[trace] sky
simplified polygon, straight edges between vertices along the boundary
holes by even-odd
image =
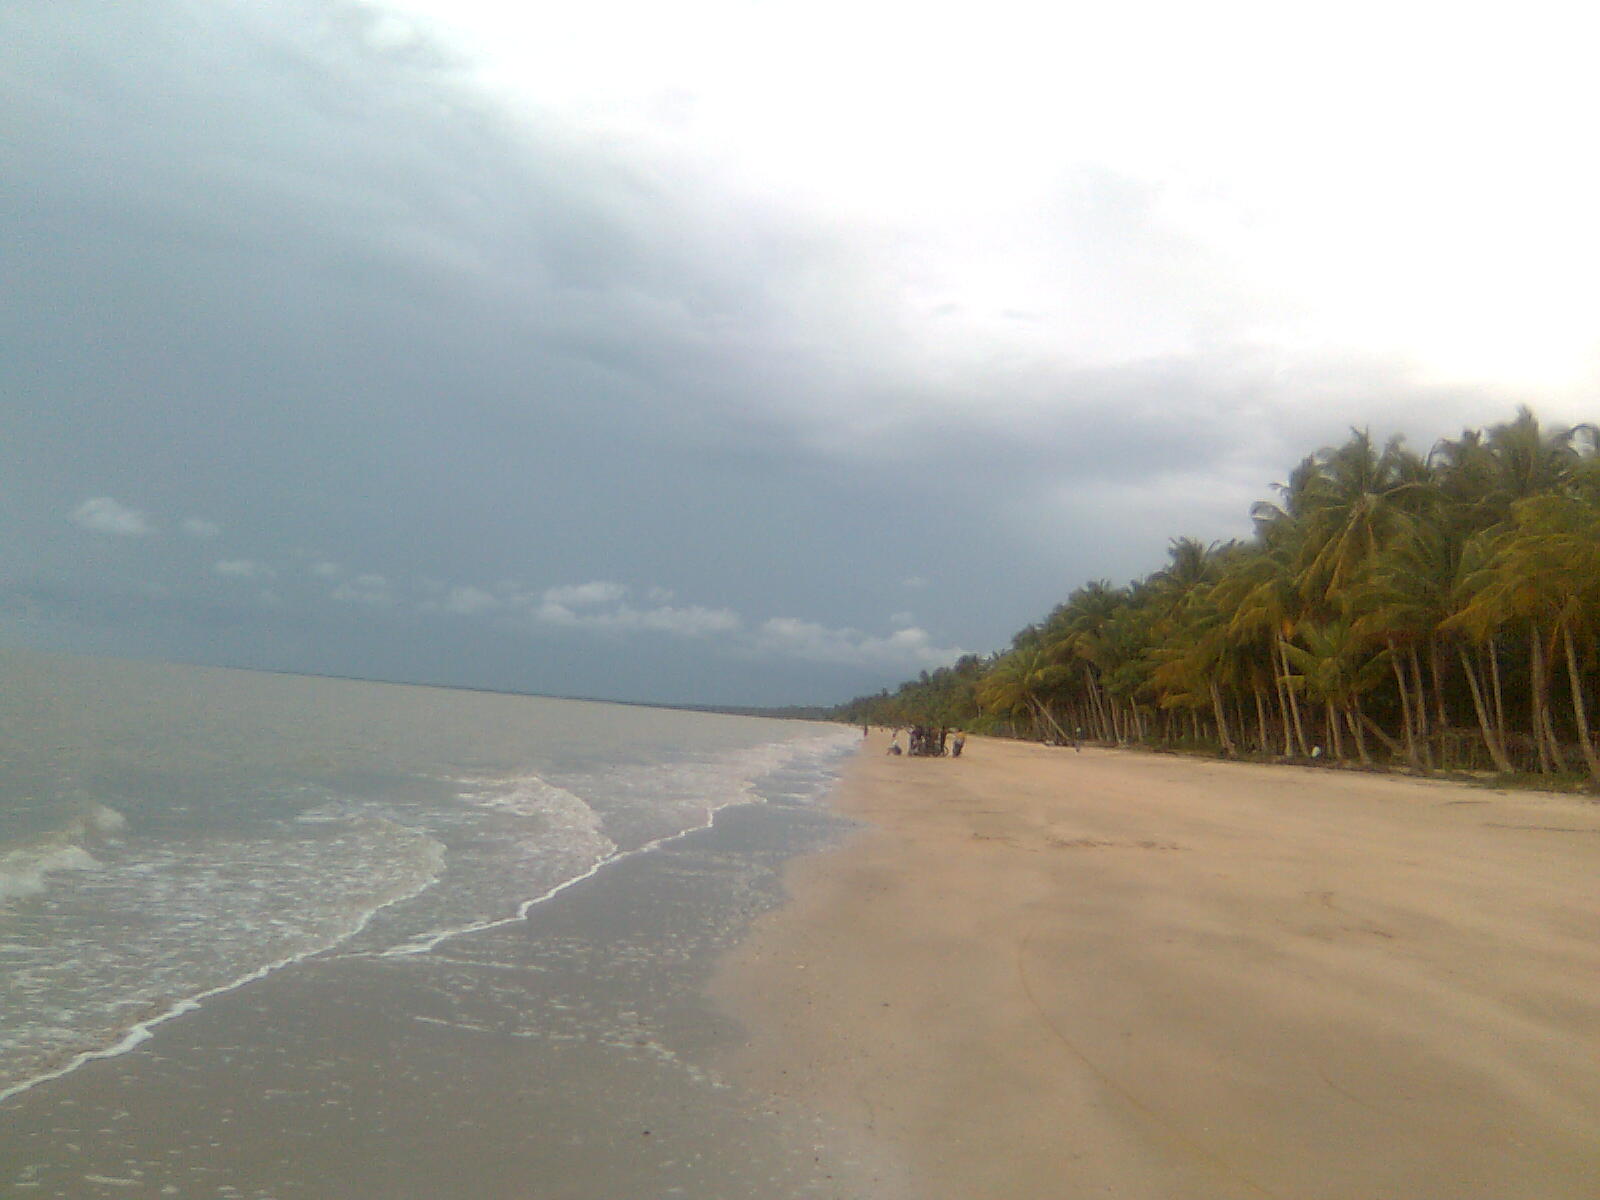
[[[1425,451],[1439,438],[1508,419],[1526,402],[1551,426],[1600,419],[1600,169],[1591,129],[1600,89],[1574,5],[929,3],[598,0],[560,7],[479,0],[8,0],[0,25],[0,645],[655,702],[756,705],[834,703],[1006,643],[1087,580],[1127,581],[1160,567],[1172,537],[1248,537],[1248,510],[1305,455],[1362,427]]]

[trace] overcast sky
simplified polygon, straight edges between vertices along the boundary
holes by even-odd
[[[850,3],[239,0],[7,0],[0,12],[0,644],[666,702],[834,702],[1007,641],[1087,579],[1127,580],[1160,566],[1170,537],[1246,537],[1248,507],[1305,454],[1361,425],[1419,448],[1530,404],[1550,424],[1600,419],[1600,160],[1593,151],[1600,85],[1572,5]]]

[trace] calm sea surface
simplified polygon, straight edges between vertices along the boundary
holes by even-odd
[[[444,997],[398,1015],[409,1037],[487,1035],[461,1045],[450,1076],[506,1061],[491,1043],[544,1046],[525,1070],[575,1097],[610,1072],[647,1070],[630,1094],[659,1087],[665,1104],[714,1085],[682,1055],[710,1041],[682,1018],[710,953],[775,895],[782,859],[838,833],[816,804],[858,738],[839,727],[426,688],[3,652],[0,664],[0,1106],[37,1118],[9,1184],[33,1195],[200,1194],[219,1185],[256,1196],[361,1194],[373,1182],[348,1163],[344,1189],[281,1169],[232,1182],[223,1136],[185,1158],[147,1133],[75,1167],[50,1138],[48,1105],[103,1071],[105,1088],[132,1090],[106,1105],[105,1130],[142,1105],[143,1076],[181,1059],[190,1079],[209,1078],[204,1019],[250,1000],[258,1017],[291,988],[340,987],[377,1011],[384,995]],[[251,1033],[289,1103],[273,1118],[287,1129],[317,1124],[353,1085],[295,1039],[312,1035]],[[505,1195],[667,1195],[672,1171],[642,1159],[633,1176],[570,1189],[509,1187]],[[603,1088],[564,1116],[577,1129],[603,1126],[618,1099]],[[233,1096],[239,1085],[213,1077],[195,1095]],[[558,1052],[562,1042],[589,1046],[592,1062]],[[392,1038],[368,1058],[408,1056]],[[774,1159],[763,1168],[774,1181],[788,1169]],[[741,1182],[702,1194],[747,1194]],[[497,1194],[480,1180],[460,1193]],[[557,1156],[543,1170],[574,1170]]]

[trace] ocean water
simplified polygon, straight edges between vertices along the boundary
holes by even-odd
[[[823,1188],[813,1131],[750,1125],[749,1098],[733,1099],[703,1064],[726,1031],[696,998],[710,962],[753,914],[776,901],[782,861],[840,832],[818,803],[858,738],[836,726],[304,677],[3,652],[0,664],[0,1127],[13,1114],[15,1145],[0,1136],[0,1184],[30,1195],[404,1195],[419,1166],[393,1178],[325,1133],[330,1111],[391,1127],[423,1112],[482,1130],[523,1104],[552,1130],[546,1142],[523,1131],[492,1178],[484,1162],[503,1150],[483,1133],[473,1162],[416,1195],[504,1195],[754,1195],[778,1180],[795,1195]],[[673,1154],[637,1151],[597,1166],[585,1138],[615,1139],[617,1120],[648,1094],[658,1121],[704,1109]],[[284,1098],[258,1136],[303,1137],[306,1152],[273,1168],[239,1147],[240,1125],[203,1137],[194,1131],[266,1089]],[[183,1130],[129,1132],[128,1116],[190,1104]],[[752,1176],[714,1164],[732,1139]],[[334,1043],[325,1035],[352,1011],[370,1014]],[[237,1070],[254,1060],[260,1086],[240,1087]],[[581,1186],[559,1181],[589,1169],[599,1173]],[[452,1046],[428,1080],[426,1061]],[[363,1050],[385,1019],[395,1028]],[[398,1145],[379,1158],[407,1161]]]

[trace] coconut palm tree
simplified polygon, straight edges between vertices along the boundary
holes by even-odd
[[[1043,633],[1052,661],[1062,664],[1072,664],[1082,682],[1089,720],[1103,740],[1118,741],[1119,723],[1116,712],[1109,703],[1101,681],[1114,664],[1113,644],[1110,638],[1111,620],[1128,601],[1127,591],[1112,586],[1107,580],[1097,580],[1078,588],[1050,616]]]
[[[1302,593],[1315,605],[1339,602],[1339,593],[1351,586],[1380,550],[1397,535],[1420,506],[1427,473],[1424,463],[1404,448],[1402,437],[1394,437],[1379,451],[1367,430],[1353,430],[1350,440],[1337,449],[1321,452],[1318,471],[1309,479],[1302,523],[1304,534],[1298,566]]]
[[[1373,655],[1364,641],[1354,633],[1348,620],[1305,625],[1299,632],[1304,645],[1286,645],[1285,657],[1298,673],[1291,678],[1309,697],[1322,701],[1329,707],[1329,725],[1336,755],[1342,755],[1339,720],[1343,720],[1354,738],[1361,761],[1369,766],[1372,761],[1365,736],[1370,729],[1395,752],[1400,748],[1364,714],[1360,700],[1383,677],[1384,665],[1381,655]]]
[[[1548,679],[1554,646],[1559,642],[1564,652],[1574,721],[1581,753],[1594,781],[1600,782],[1600,762],[1590,732],[1579,643],[1591,647],[1600,621],[1600,509],[1573,495],[1550,493],[1517,501],[1512,508],[1513,531],[1501,541],[1493,567],[1499,579],[1499,594],[1512,613],[1526,618],[1532,624],[1536,687]],[[1557,763],[1560,755],[1547,703],[1535,721],[1550,743]]]
[[[977,690],[977,699],[983,710],[1005,717],[1026,716],[1033,725],[1036,736],[1041,736],[1047,726],[1065,741],[1067,736],[1048,709],[1047,698],[1069,675],[1069,667],[1056,661],[1041,643],[1017,648],[1000,658],[989,671]]]

